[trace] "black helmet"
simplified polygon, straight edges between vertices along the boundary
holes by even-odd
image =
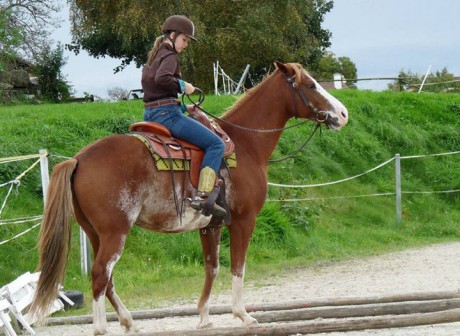
[[[178,33],[184,34],[196,41],[196,39],[194,36],[195,31],[195,27],[192,21],[186,17],[182,15],[173,15],[166,19],[162,27],[162,32],[167,33],[170,31],[174,31]]]

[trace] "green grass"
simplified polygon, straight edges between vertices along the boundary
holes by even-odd
[[[403,194],[403,221],[399,225],[396,220],[394,196],[329,199],[335,197],[394,192],[394,164],[390,163],[376,171],[349,182],[320,188],[292,189],[269,187],[268,201],[259,216],[248,254],[247,279],[255,281],[279,272],[282,268],[308,265],[319,261],[340,260],[378,254],[433,243],[460,240],[460,193],[436,194]],[[299,156],[270,166],[269,177],[270,182],[290,184],[309,184],[333,181],[362,173],[393,157],[397,152],[403,156],[440,153],[460,150],[460,95],[353,91],[335,91],[334,95],[349,108],[350,122],[341,132],[324,132],[316,137]],[[44,147],[53,155],[71,156],[89,143],[110,134],[126,132],[130,123],[142,120],[142,105],[138,100],[118,103],[104,103],[0,107],[0,158],[35,153]],[[198,298],[203,281],[203,264],[199,239],[196,232],[173,235],[158,234],[135,228],[127,240],[123,256],[115,269],[115,283],[120,295],[130,309],[150,308],[160,305],[162,301],[174,298]],[[402,186],[404,191],[422,191],[460,189],[460,155],[402,160]],[[33,271],[37,263],[36,242],[38,233],[37,229],[7,244],[0,245],[0,286],[26,271]],[[41,187],[39,173],[36,169],[25,176],[5,207],[1,219],[41,214],[42,209]],[[90,280],[80,274],[78,227],[74,225],[71,255],[64,288],[81,290],[90,298]],[[312,126],[307,125],[284,132],[273,158],[284,157],[298,147],[310,134]],[[221,273],[215,284],[215,291],[230,290],[228,234],[224,229],[221,252]],[[0,184],[13,179],[33,162],[27,161],[0,165]],[[208,96],[204,106],[213,113],[220,114],[235,101],[235,97]],[[6,239],[30,226],[30,224],[0,226],[0,241]],[[318,198],[322,200],[290,202],[279,201],[293,198]],[[91,311],[91,299],[84,308],[71,313],[78,314]],[[63,159],[51,155],[50,167]],[[0,203],[5,196],[6,188],[0,188]]]

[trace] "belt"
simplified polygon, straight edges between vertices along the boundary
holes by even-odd
[[[179,101],[176,99],[163,99],[159,100],[150,102],[144,103],[144,107],[146,108],[150,108],[167,105],[180,105]]]

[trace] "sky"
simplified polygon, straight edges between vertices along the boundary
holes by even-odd
[[[333,9],[326,15],[323,26],[332,32],[332,41],[331,51],[338,56],[347,56],[356,64],[358,71],[358,78],[377,77],[388,77],[397,76],[401,70],[409,71],[420,74],[425,74],[431,65],[430,73],[434,73],[446,67],[450,73],[460,77],[460,0],[335,0]],[[380,81],[364,82],[358,82],[358,87],[379,90],[386,89],[388,82]]]
[[[322,26],[332,33],[330,50],[338,57],[347,56],[354,62],[358,71],[358,78],[381,77],[393,77],[403,70],[423,75],[430,69],[431,74],[446,68],[451,73],[460,77],[460,0],[334,0],[334,7],[326,16]],[[119,73],[114,74],[113,69],[120,64],[120,60],[108,58],[95,59],[82,50],[78,56],[66,51],[67,63],[61,71],[73,87],[76,96],[82,96],[86,92],[108,99],[107,90],[117,86],[127,90],[140,89],[141,70],[132,64]],[[66,19],[61,28],[54,31],[52,37],[56,42],[69,43],[71,39],[69,23]],[[387,87],[388,81],[360,81],[357,87],[361,89],[382,90]],[[63,5],[62,14],[64,18],[68,18],[68,7]],[[212,71],[211,63],[208,70]]]

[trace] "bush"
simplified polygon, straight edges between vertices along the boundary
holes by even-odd
[[[71,88],[69,84],[65,79],[61,72],[61,68],[66,64],[66,62],[63,56],[63,46],[58,45],[57,49],[53,50],[49,47],[44,49],[43,53],[37,67],[40,88],[43,98],[52,102],[59,102],[64,101],[70,97],[70,90]]]

